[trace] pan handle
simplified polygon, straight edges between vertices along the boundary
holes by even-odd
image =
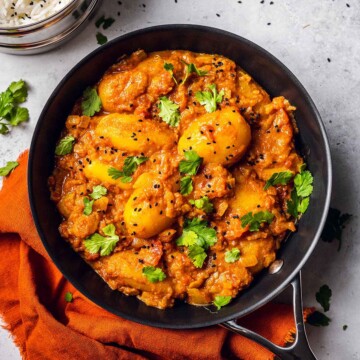
[[[293,289],[293,308],[296,327],[296,338],[290,347],[283,347],[276,345],[270,341],[258,334],[237,324],[236,319],[225,322],[220,325],[231,331],[241,335],[254,341],[268,349],[283,360],[292,360],[296,359],[307,360],[317,360],[309,345],[306,334],[303,317],[303,311],[301,287],[301,273],[299,272],[291,282],[291,285]]]

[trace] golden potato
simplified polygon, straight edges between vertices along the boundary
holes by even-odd
[[[227,107],[222,110],[219,110],[212,113],[208,113],[194,120],[184,132],[179,141],[178,150],[181,154],[185,151],[192,150],[196,151],[199,156],[203,157],[205,163],[216,163],[228,166],[238,161],[245,152],[251,140],[251,132],[250,127],[235,107]]]
[[[172,130],[165,124],[160,123],[156,121],[143,119],[133,114],[122,114],[114,113],[105,116],[102,118],[96,128],[95,132],[97,136],[102,136],[110,139],[115,148],[137,153],[146,152],[148,155],[162,149],[166,150],[171,148],[176,140],[176,138]]]
[[[110,176],[108,175],[108,171],[112,166],[105,164],[98,160],[92,160],[92,162],[86,164],[84,169],[83,171],[86,177],[90,179],[95,179],[102,182],[102,183],[107,184],[105,183],[116,185],[122,189],[124,190],[132,187],[132,183],[123,183],[120,178],[115,180]]]
[[[134,185],[135,190],[134,191],[126,203],[124,211],[124,219],[128,232],[142,238],[149,238],[159,233],[169,227],[173,223],[174,219],[170,218],[165,215],[166,209],[166,203],[163,194],[163,184],[153,174],[143,173],[138,179]]]

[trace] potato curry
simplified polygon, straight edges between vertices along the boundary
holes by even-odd
[[[214,304],[218,309],[227,304],[251,283],[255,275],[275,260],[277,250],[289,231],[295,231],[295,220],[308,206],[312,179],[294,145],[294,134],[297,130],[292,113],[295,108],[282,96],[271,98],[249,75],[231,60],[223,56],[181,51],[163,51],[148,54],[139,50],[110,67],[96,86],[85,90],[82,98],[76,102],[56,149],[56,164],[49,182],[52,198],[63,218],[60,228],[61,235],[112,288],[137,297],[147,305],[159,308],[172,307],[176,298],[194,305]]]

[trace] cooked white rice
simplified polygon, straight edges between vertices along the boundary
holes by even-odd
[[[0,27],[15,27],[34,23],[45,19],[58,12],[68,5],[68,4],[74,0],[0,0]]]

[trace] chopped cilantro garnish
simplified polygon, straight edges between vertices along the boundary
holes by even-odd
[[[101,197],[106,195],[107,194],[107,190],[104,186],[98,185],[96,186],[94,186],[93,189],[92,193],[89,195],[92,199],[96,200],[101,198]]]
[[[207,71],[200,70],[197,68],[195,64],[191,63],[189,64],[184,61],[182,61],[186,66],[186,73],[185,77],[181,83],[182,84],[184,84],[187,80],[190,74],[194,73],[198,75],[199,76],[205,76],[207,73]]]
[[[0,176],[5,176],[9,175],[12,170],[16,168],[19,164],[18,162],[14,161],[9,161],[11,162],[7,162],[7,164],[3,167],[0,168]]]
[[[167,98],[167,97],[164,96],[160,98],[160,101],[158,106],[160,111],[159,114],[163,121],[173,127],[179,126],[180,118],[179,105],[178,105]]]
[[[239,259],[240,257],[240,250],[238,248],[234,248],[226,252],[225,255],[225,262],[229,263],[233,263]]]
[[[115,21],[115,19],[111,17],[105,18],[105,16],[102,16],[96,21],[95,26],[98,28],[102,26],[103,29],[105,30],[109,28]]]
[[[182,235],[177,239],[176,244],[179,246],[185,246],[189,248],[188,256],[192,259],[193,262],[196,267],[202,267],[203,263],[207,256],[206,251],[209,247],[214,245],[217,241],[216,232],[213,228],[208,227],[208,223],[204,220],[198,218],[190,219],[186,219],[184,223]]]
[[[83,93],[83,99],[81,105],[83,115],[90,116],[90,117],[94,115],[95,113],[100,111],[102,105],[101,100],[95,88],[89,87],[87,87]]]
[[[185,176],[180,179],[180,193],[183,195],[189,195],[193,190],[193,184],[191,176]]]
[[[217,308],[217,310],[219,310],[224,306],[228,305],[230,302],[232,298],[231,296],[216,296],[213,302],[213,303]]]
[[[164,69],[170,73],[172,78],[177,86],[178,84],[178,83],[175,77],[174,76],[173,71],[174,67],[173,64],[169,63],[164,63]]]
[[[73,298],[73,294],[71,292],[67,292],[65,295],[65,301],[68,302],[72,302]]]
[[[70,135],[61,139],[59,143],[56,147],[55,150],[55,154],[59,156],[68,154],[72,152],[73,147],[75,140],[76,139],[72,136]]]
[[[96,36],[97,42],[99,45],[103,45],[103,44],[107,43],[108,40],[106,36],[99,32],[97,32]]]
[[[334,208],[330,208],[329,211],[324,228],[321,235],[322,240],[326,242],[331,242],[335,239],[339,240],[338,248],[338,252],[341,248],[342,242],[342,232],[345,227],[346,222],[353,216],[347,213],[341,214],[340,210]]]
[[[92,209],[94,202],[94,200],[90,200],[86,197],[83,198],[84,207],[83,214],[88,216],[92,213]]]
[[[293,175],[294,174],[290,171],[283,171],[285,172],[274,173],[266,182],[265,187],[264,185],[264,190],[267,190],[270,186],[279,185],[277,184],[285,185],[290,181]]]
[[[321,286],[319,290],[316,294],[316,299],[318,303],[322,306],[325,312],[327,312],[330,308],[330,301],[332,294],[332,292],[328,285],[324,284],[326,285]]]
[[[130,156],[125,159],[124,164],[124,165],[121,171],[113,167],[109,168],[108,173],[109,176],[116,180],[116,179],[121,178],[122,183],[127,183],[132,181],[132,176],[140,164],[141,164],[148,160],[148,157],[142,156]]]
[[[291,198],[287,202],[287,212],[296,218],[300,213],[304,213],[308,208],[310,199],[309,198],[313,190],[313,177],[308,169],[304,171],[305,163],[299,174],[296,175],[294,179],[294,188],[291,193]]]
[[[114,249],[116,245],[119,240],[119,236],[115,234],[116,227],[112,224],[110,224],[105,227],[101,229],[106,236],[104,237],[97,233],[93,234],[84,241],[85,248],[92,254],[98,253],[100,250],[100,255],[103,256],[109,255]]]
[[[205,108],[208,113],[215,112],[217,108],[217,104],[221,103],[224,95],[224,90],[221,90],[218,94],[215,83],[208,86],[208,88],[212,91],[200,91],[196,92],[195,96],[201,105],[205,106]]]
[[[241,217],[241,223],[242,227],[247,227],[245,226],[249,225],[249,229],[251,232],[259,230],[261,223],[265,223],[266,221],[269,225],[271,223],[274,217],[274,215],[270,212],[266,210],[267,211],[261,211],[257,213],[253,214],[254,213],[250,212],[245,215]]]
[[[166,276],[162,269],[152,266],[147,266],[142,269],[142,272],[150,282],[155,283],[161,281],[163,281],[166,277]]]
[[[197,172],[202,162],[203,158],[200,157],[195,151],[191,150],[192,151],[185,151],[184,156],[186,160],[181,160],[179,164],[179,169],[180,173],[186,174],[189,175],[196,175]]]
[[[213,210],[213,204],[212,204],[207,196],[203,196],[202,198],[194,200],[189,200],[190,204],[195,205],[195,207],[204,211],[207,213],[211,213]]]
[[[22,79],[16,82],[12,82],[9,86],[5,91],[0,93],[0,134],[7,134],[10,130],[10,126],[17,126],[21,123],[29,119],[29,114],[28,109],[19,106],[19,104],[25,102],[27,98],[27,85]]]
[[[332,320],[329,318],[324,314],[318,311],[315,311],[307,317],[307,323],[311,325],[319,327],[320,326],[328,326]]]

